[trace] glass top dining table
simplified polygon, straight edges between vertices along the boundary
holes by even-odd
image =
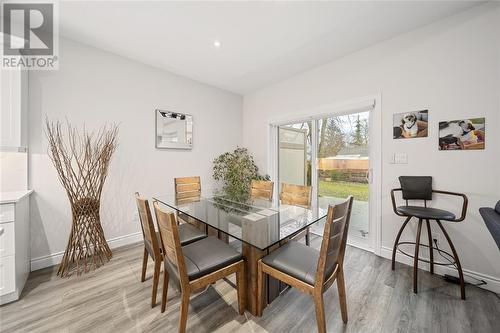
[[[326,217],[328,210],[320,208],[316,215],[312,209],[292,205],[282,204],[277,200],[271,201],[263,199],[239,199],[223,194],[211,192],[206,194],[202,193],[199,197],[187,199],[177,199],[175,195],[167,195],[153,196],[154,200],[159,202],[178,212],[178,214],[183,214],[214,228],[221,232],[257,248],[261,250],[265,250],[281,241],[300,233],[308,227]]]

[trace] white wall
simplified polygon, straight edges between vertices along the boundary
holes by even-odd
[[[286,115],[302,115],[305,111],[324,105],[378,93],[382,93],[382,255],[388,255],[402,221],[392,211],[389,193],[392,188],[398,187],[397,177],[401,175],[433,175],[435,188],[466,193],[470,200],[468,216],[465,222],[457,224],[445,224],[457,248],[464,267],[468,270],[484,275],[500,291],[500,252],[486,228],[478,212],[480,206],[492,206],[500,197],[500,173],[498,169],[500,162],[500,14],[498,4],[487,4],[371,47],[251,94],[244,97],[243,132],[243,142],[254,155],[259,166],[265,170],[267,166],[269,120]],[[438,151],[438,121],[485,116],[487,124],[486,149],[481,151]],[[392,139],[392,114],[422,109],[429,109],[429,138],[400,141]],[[390,156],[396,152],[408,152],[408,165],[389,164]],[[458,209],[451,201],[440,200],[434,203],[441,206]],[[414,239],[415,226],[404,238]]]
[[[0,154],[0,192],[5,192],[25,190],[28,189],[28,158],[26,152],[8,152],[2,151]]]
[[[179,176],[201,175],[203,188],[212,186],[211,175],[212,160],[218,155],[241,143],[241,120],[242,100],[241,96],[215,88],[84,45],[65,39],[60,39],[60,70],[30,72],[30,112],[29,116],[30,188],[35,190],[31,203],[32,244],[31,256],[36,259],[65,250],[71,222],[68,200],[58,179],[54,168],[47,156],[47,141],[44,134],[45,116],[52,120],[67,120],[80,127],[84,124],[91,130],[107,123],[119,123],[118,148],[112,160],[109,175],[104,188],[101,209],[103,227],[107,240],[140,232],[140,226],[135,214],[136,209],[133,193],[138,190],[145,196],[173,193],[173,178]],[[160,108],[192,114],[194,119],[193,149],[184,151],[155,149],[155,108]],[[38,263],[34,267],[40,267],[51,260]]]

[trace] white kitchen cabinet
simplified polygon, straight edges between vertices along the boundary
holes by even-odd
[[[30,271],[30,232],[29,209],[29,196],[32,191],[19,191],[17,192],[4,192],[0,194],[0,305],[19,299],[21,293]]]
[[[28,72],[24,70],[13,69],[9,70],[0,70],[0,89],[1,93],[0,106],[0,146],[2,150],[17,148],[25,148],[27,145],[27,123],[28,101]]]

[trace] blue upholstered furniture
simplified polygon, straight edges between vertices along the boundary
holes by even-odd
[[[489,208],[485,207],[479,209],[479,211],[484,220],[486,225],[493,237],[496,242],[499,249],[500,249],[500,202],[499,200],[494,208]]]

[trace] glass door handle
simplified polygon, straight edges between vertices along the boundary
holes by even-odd
[[[369,184],[371,184],[373,180],[373,169],[371,168],[369,168],[366,174],[366,179]]]

